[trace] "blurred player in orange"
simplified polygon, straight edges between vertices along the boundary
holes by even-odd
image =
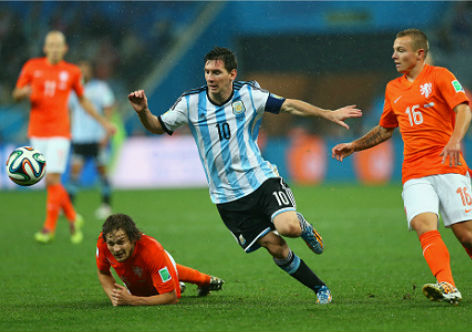
[[[104,117],[98,114],[94,106],[84,96],[84,91],[81,81],[81,73],[78,67],[63,60],[68,49],[64,34],[59,31],[50,31],[46,36],[43,49],[45,57],[31,59],[24,64],[12,95],[15,100],[29,99],[31,106],[28,133],[32,146],[39,150],[45,155],[47,162],[46,184],[47,188],[46,219],[42,230],[34,235],[38,242],[47,243],[53,240],[59,214],[62,209],[70,224],[71,238],[72,243],[81,243],[83,236],[80,229],[83,223],[82,217],[77,214],[61,181],[61,176],[65,169],[70,146],[70,125],[69,112],[67,104],[71,90],[75,91],[83,108],[102,125],[110,135],[116,130]]]
[[[211,291],[221,290],[224,281],[218,278],[200,272],[196,270],[176,263],[172,257],[155,238],[141,233],[130,216],[123,214],[114,214],[109,216],[103,225],[102,231],[97,242],[96,260],[98,271],[98,278],[105,292],[114,306],[125,305],[151,305],[176,304],[184,288],[184,281],[198,285],[198,296],[206,296]],[[127,287],[117,284],[110,271],[112,266]]]
[[[332,150],[332,156],[341,161],[352,153],[370,148],[392,137],[395,128],[399,126],[404,144],[404,160],[402,169],[403,199],[409,228],[417,232],[422,248],[424,257],[437,281],[423,286],[423,293],[432,300],[443,301],[456,304],[462,299],[461,294],[455,286],[451,270],[449,252],[438,231],[438,217],[440,212],[446,227],[450,228],[472,259],[472,194],[470,178],[467,165],[461,153],[461,142],[469,126],[472,117],[469,100],[459,82],[453,74],[445,68],[430,65],[424,62],[430,47],[427,38],[422,31],[415,29],[408,29],[397,33],[393,48],[393,58],[397,71],[404,75],[389,82],[386,87],[384,109],[379,124],[362,137],[352,142],[335,145]]]

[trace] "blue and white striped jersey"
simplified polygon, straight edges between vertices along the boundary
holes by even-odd
[[[214,203],[219,204],[236,200],[253,192],[267,179],[279,176],[276,166],[263,159],[256,141],[264,112],[279,113],[281,106],[285,99],[272,94],[265,90],[261,89],[257,82],[235,81],[233,85],[233,94],[224,105],[214,105],[208,97],[206,84],[200,88],[184,92],[172,107],[158,118],[168,134],[172,134],[174,130],[184,124],[188,124],[197,145],[200,157],[208,182],[211,199]]]
[[[71,127],[72,141],[75,143],[91,143],[98,142],[105,136],[105,132],[102,126],[83,109],[80,104],[75,93],[72,90],[69,100],[69,107],[72,112],[72,120]],[[87,82],[84,86],[84,94],[86,98],[90,100],[100,114],[103,114],[103,108],[113,106],[115,99],[113,93],[106,82],[94,79]]]

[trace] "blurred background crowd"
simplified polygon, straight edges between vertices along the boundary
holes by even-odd
[[[239,58],[238,80],[257,80],[262,87],[285,97],[302,99],[322,107],[331,108],[349,104],[356,104],[365,111],[362,120],[350,120],[351,132],[320,121],[286,116],[267,115],[263,123],[263,139],[277,139],[294,135],[300,132],[336,139],[358,136],[376,124],[382,111],[385,83],[397,76],[391,58],[394,36],[400,30],[412,27],[421,29],[429,35],[434,65],[447,66],[467,89],[472,87],[472,67],[469,60],[472,48],[472,2],[412,1],[405,2],[309,1],[227,1],[170,1],[148,2],[115,1],[101,2],[63,2],[59,1],[21,2],[0,2],[0,92],[0,143],[26,143],[26,128],[29,107],[27,103],[14,104],[11,95],[21,67],[28,58],[41,56],[45,34],[53,28],[65,32],[70,49],[65,59],[73,63],[86,58],[96,65],[96,76],[110,84],[117,98],[117,120],[121,125],[123,138],[147,134],[128,105],[126,97],[129,91],[144,88],[148,94],[151,110],[158,115],[167,110],[184,90],[204,85],[203,58],[207,51],[217,45],[232,48]]]

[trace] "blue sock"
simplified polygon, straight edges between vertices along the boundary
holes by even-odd
[[[69,196],[72,203],[74,203],[76,195],[78,191],[79,185],[79,180],[77,179],[71,179],[69,183],[67,185],[67,191]]]
[[[317,292],[321,286],[325,285],[311,269],[295,254],[290,250],[288,257],[284,259],[280,259],[274,258],[274,261],[277,265],[291,276],[309,288]]]
[[[111,188],[110,183],[107,176],[102,176],[101,179],[101,185],[102,203],[109,205],[111,205]]]

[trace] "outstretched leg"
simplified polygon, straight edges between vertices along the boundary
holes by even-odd
[[[185,266],[176,263],[176,267],[179,278],[179,281],[192,283],[198,285],[198,296],[204,296],[208,295],[210,291],[216,291],[221,290],[224,282],[222,279],[212,276],[203,273],[195,269]]]
[[[451,227],[456,237],[462,245],[466,251],[470,258],[472,258],[472,221],[470,220],[451,225]]]
[[[423,255],[438,283],[428,284],[423,285],[423,292],[425,296],[434,301],[446,301],[452,304],[458,303],[462,298],[460,293],[455,286],[450,265],[450,257],[449,252],[440,234],[437,229],[437,214],[427,212],[414,217],[411,222],[411,227],[417,232],[423,251]]]
[[[270,232],[259,240],[259,244],[263,247],[265,247],[272,256],[277,266],[278,266],[294,278],[315,292],[317,296],[317,303],[326,304],[332,301],[331,293],[325,283],[307,266],[303,260],[299,258],[296,254],[292,252],[283,238],[273,232]]]
[[[321,254],[324,250],[324,246],[322,238],[320,234],[316,230],[304,217],[301,213],[294,211],[287,211],[276,215],[273,218],[273,223],[276,229],[282,236],[293,237],[301,237],[305,242],[310,249],[317,254]]]

